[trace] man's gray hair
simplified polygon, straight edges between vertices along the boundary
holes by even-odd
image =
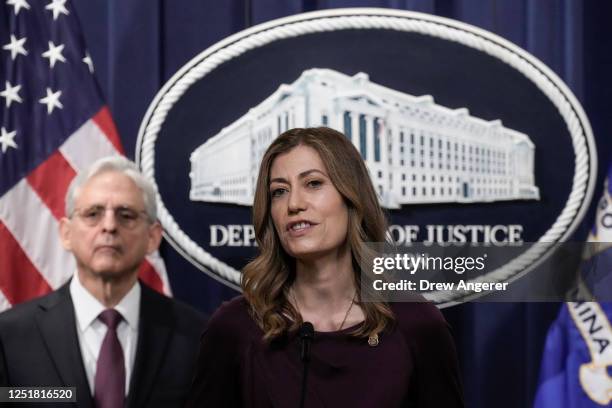
[[[151,222],[157,221],[157,215],[155,195],[155,190],[153,185],[139,170],[135,163],[122,156],[108,156],[100,159],[96,161],[85,170],[79,173],[72,181],[67,191],[65,199],[65,213],[67,217],[71,217],[75,209],[75,201],[76,197],[80,192],[81,187],[88,181],[95,176],[107,172],[118,172],[127,176],[139,187],[143,194],[143,199],[146,213]]]

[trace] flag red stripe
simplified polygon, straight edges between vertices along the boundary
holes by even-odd
[[[26,301],[45,294],[52,290],[50,286],[37,270],[4,224],[0,222],[0,254],[10,254],[10,256],[0,256],[0,289],[11,304],[15,304]]]
[[[117,151],[124,155],[125,155],[123,147],[114,123],[111,116],[110,112],[107,106],[104,106],[92,119],[107,137],[113,145]]]
[[[62,155],[59,150],[57,151],[46,160],[27,176],[27,180],[30,185],[49,209],[57,220],[64,216],[65,202],[65,194],[71,181],[76,175],[75,171]]]
[[[148,261],[144,260],[139,269],[138,274],[140,279],[149,286],[157,291],[162,294],[164,294],[163,287],[163,283],[158,273]]]

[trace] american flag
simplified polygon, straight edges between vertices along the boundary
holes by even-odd
[[[100,157],[124,153],[109,111],[105,105],[94,77],[94,67],[85,46],[75,11],[67,0],[0,0],[0,52],[0,310],[44,294],[59,287],[71,277],[76,267],[72,256],[62,248],[58,234],[58,220],[64,216],[64,196],[70,182],[76,174]],[[163,261],[156,255],[146,259],[140,269],[141,279],[160,292],[170,294],[170,288]]]

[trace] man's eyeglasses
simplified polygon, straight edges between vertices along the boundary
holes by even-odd
[[[91,227],[97,226],[103,219],[107,211],[112,211],[116,221],[119,225],[127,229],[132,229],[138,224],[141,218],[149,219],[146,212],[142,210],[136,210],[129,207],[123,206],[112,208],[107,208],[101,205],[97,205],[84,209],[75,209],[74,214],[86,224]]]

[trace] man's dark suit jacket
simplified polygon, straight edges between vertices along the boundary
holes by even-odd
[[[68,284],[48,295],[20,305],[0,315],[0,386],[76,386],[77,406],[85,408],[94,407],[84,367],[77,336],[74,310]],[[182,407],[191,384],[201,335],[205,322],[203,316],[190,307],[159,294],[141,283],[141,301],[138,340],[134,365],[131,378],[126,407]],[[53,404],[44,403],[39,406],[49,407]],[[71,404],[60,404],[67,408]]]

